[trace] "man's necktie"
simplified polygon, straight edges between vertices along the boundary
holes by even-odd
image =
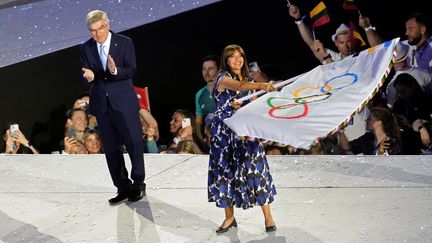
[[[107,57],[104,50],[104,45],[101,44],[100,47],[100,54],[99,52],[101,62],[104,70],[106,70],[107,62]]]

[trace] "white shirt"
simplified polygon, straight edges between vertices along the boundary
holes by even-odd
[[[98,53],[102,52],[101,51],[102,44],[105,48],[104,49],[104,53],[106,56],[108,60],[109,58],[109,53],[111,41],[112,35],[110,31],[108,34],[108,36],[104,43],[100,44],[101,43],[97,43]],[[116,67],[114,73],[111,74],[115,75],[117,74],[117,69]]]
[[[331,58],[334,62],[342,60],[341,53],[338,53],[332,50],[326,48],[325,51],[326,49],[326,53],[330,54]],[[327,63],[324,59],[322,63],[324,64],[328,64]]]

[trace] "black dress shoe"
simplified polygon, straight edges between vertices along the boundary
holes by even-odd
[[[216,231],[217,234],[221,234],[226,232],[230,230],[231,228],[236,227],[237,227],[237,223],[235,219],[234,217],[234,219],[230,225],[224,228],[218,227],[218,229]]]
[[[109,199],[109,204],[112,205],[117,205],[123,203],[127,201],[129,196],[130,196],[130,193],[128,192],[119,192],[116,197]]]
[[[276,225],[271,226],[265,227],[265,231],[268,232],[272,232],[276,231]]]
[[[135,202],[140,200],[144,197],[146,196],[146,191],[140,190],[132,190],[131,194],[129,195],[128,200],[131,202]]]

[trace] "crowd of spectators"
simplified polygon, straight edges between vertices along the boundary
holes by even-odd
[[[405,29],[407,40],[401,42],[397,45],[393,71],[374,99],[367,106],[359,116],[354,116],[354,123],[319,141],[308,150],[295,148],[287,144],[265,142],[265,148],[268,155],[346,154],[383,155],[406,154],[431,154],[432,111],[432,45],[430,16],[424,13],[415,13],[407,18]],[[207,154],[210,146],[210,125],[216,108],[212,93],[216,76],[219,70],[220,58],[210,54],[202,59],[202,75],[205,85],[195,94],[195,113],[186,109],[177,109],[172,115],[170,123],[171,138],[162,140],[170,142],[161,144],[158,123],[149,110],[144,108],[140,112],[145,153]],[[103,154],[96,118],[88,113],[89,94],[81,94],[75,101],[66,115],[67,119],[64,125],[64,137],[59,143],[60,150],[52,153],[73,154]],[[323,43],[315,38],[305,23],[298,7],[291,4],[289,8],[289,15],[294,19],[303,40],[310,48],[314,56],[323,64],[338,61],[359,51],[351,42],[352,30],[342,23],[332,37],[337,51],[324,47]],[[38,150],[16,125],[16,122],[11,122],[3,129],[2,136],[5,145],[1,153],[13,154],[26,153],[38,154]],[[257,82],[272,82],[283,79],[281,70],[274,63],[251,68],[251,78]],[[360,16],[358,25],[363,28],[370,47],[383,42],[377,30],[373,27],[369,18],[365,16]],[[357,137],[347,136],[348,130],[358,125],[361,132]]]

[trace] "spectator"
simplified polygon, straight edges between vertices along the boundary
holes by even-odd
[[[374,155],[382,155],[386,154],[389,155],[402,154],[402,143],[400,138],[399,129],[396,119],[388,109],[375,107],[377,108],[372,108],[367,121],[367,128],[368,132],[356,139],[349,142],[343,131],[338,132],[338,137],[340,145],[345,152],[352,152],[353,154]]]
[[[406,22],[406,30],[405,34],[408,40],[408,44],[414,46],[413,51],[411,55],[411,66],[417,67],[425,70],[430,73],[432,73],[432,49],[431,24],[431,20],[430,13],[428,14],[419,12],[413,14],[409,16]]]
[[[66,132],[69,137],[73,137],[82,142],[83,142],[83,138],[85,129],[87,128],[88,122],[88,117],[85,111],[81,109],[74,108],[74,109],[69,110],[67,113]]]
[[[311,49],[317,59],[324,64],[330,63],[336,61],[338,61],[352,54],[351,33],[349,27],[344,24],[341,24],[332,37],[332,39],[339,52],[338,53],[332,50],[325,48],[322,43],[318,40],[314,40],[314,39],[310,30],[303,21],[299,8],[296,5],[290,4],[289,8],[289,12],[290,16],[294,18],[297,25],[302,38],[304,41]]]
[[[216,107],[215,105],[215,101],[212,95],[212,91],[214,84],[215,79],[219,68],[219,58],[213,55],[209,55],[204,58],[202,62],[202,76],[205,82],[206,82],[206,86],[205,86],[198,91],[195,96],[195,103],[196,109],[195,114],[195,118],[198,129],[197,129],[202,135],[203,125],[203,119],[209,114],[214,112]]]
[[[87,129],[85,133],[84,134],[84,143],[85,147],[89,154],[99,154],[103,153],[100,139],[100,136],[97,130],[91,129]]]
[[[430,120],[430,115],[432,112],[432,98],[423,91],[417,81],[409,73],[405,73],[398,75],[394,82],[395,89],[398,96],[393,107],[393,113],[395,113],[398,119],[398,123],[402,130],[401,136],[404,143],[404,151],[408,154],[419,154],[421,151],[422,142],[419,134],[413,130],[413,124],[417,119],[426,120]]]
[[[13,123],[9,123],[4,129],[2,133],[2,136],[5,143],[5,148],[3,149],[4,153],[9,154],[39,154],[39,153],[33,145],[31,144],[20,130],[17,130],[11,133],[10,126]]]
[[[323,44],[318,40],[314,40],[310,30],[304,22],[299,9],[296,5],[290,4],[289,7],[289,13],[291,17],[295,19],[295,22],[304,41],[311,49],[316,58],[323,64],[327,64],[335,61],[339,61],[348,56],[354,53],[352,46],[351,39],[352,36],[350,28],[346,24],[341,24],[331,38],[338,50],[338,52],[325,48]],[[365,120],[367,116],[368,109],[365,109],[361,112],[355,114],[352,120],[352,124],[346,128],[346,134],[349,139],[354,139],[365,133]]]
[[[412,76],[417,82],[420,86],[422,90],[426,92],[426,94],[432,94],[432,74],[427,72],[422,69],[415,67],[410,66],[408,58],[409,50],[409,46],[400,42],[398,42],[396,50],[398,51],[394,60],[394,68],[396,72],[391,81],[388,83],[386,92],[387,96],[387,105],[391,108],[396,100],[396,91],[394,86],[394,82],[399,74],[406,73]]]
[[[431,19],[430,15],[420,12],[412,14],[408,17],[405,25],[406,29],[405,34],[407,38],[407,42],[411,47],[408,53],[408,61],[410,66],[422,69],[429,73],[432,73],[432,50],[431,23]],[[384,41],[377,35],[368,35],[368,40],[371,45],[381,44]],[[371,29],[375,30],[375,28],[371,27],[369,19],[359,24],[363,27],[370,25],[364,30],[368,30],[366,33]]]
[[[168,152],[174,153],[176,149],[178,142],[185,140],[193,140],[198,146],[202,150],[203,146],[203,138],[199,137],[200,133],[198,132],[198,128],[195,121],[194,115],[189,110],[183,109],[178,109],[173,113],[172,118],[170,122],[170,132],[174,137],[173,141],[168,148]],[[189,118],[192,126],[182,127],[182,120],[185,118]]]
[[[201,151],[193,140],[182,140],[177,144],[176,151],[177,154],[202,154],[202,152]]]
[[[97,124],[96,117],[88,113],[88,106],[90,97],[88,92],[81,94],[76,100],[73,106],[73,109],[80,109],[84,110],[87,114],[88,118],[88,127],[92,129],[96,129],[97,128]]]

